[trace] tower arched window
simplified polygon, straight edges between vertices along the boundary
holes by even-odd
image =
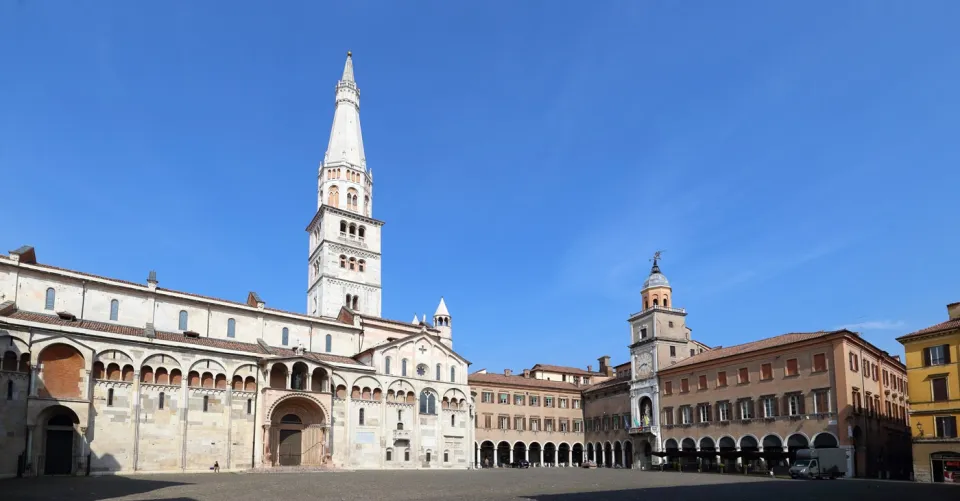
[[[645,301],[644,304],[644,310],[649,309],[649,301]]]
[[[365,260],[362,259],[357,261],[357,267],[358,271],[362,272],[365,271]]]
[[[325,351],[328,353],[332,352],[332,336],[331,334],[327,334],[325,338]]]
[[[348,232],[350,236],[355,236],[357,228],[355,224],[351,224],[350,223]]]
[[[227,337],[231,338],[235,338],[236,323],[235,319],[231,318],[229,318],[227,324]]]
[[[369,207],[370,205],[370,201],[369,196],[365,196],[364,199],[364,213],[367,217],[368,216],[370,215],[370,211]]]
[[[363,238],[365,238],[365,227],[361,225],[361,226],[358,227],[358,237],[362,239]]]
[[[391,363],[392,359],[389,356],[385,358],[385,373],[388,375],[392,374],[391,373]]]
[[[355,310],[355,311],[359,309],[359,300],[358,296],[353,296],[352,301],[352,309]]]
[[[350,258],[349,259],[349,269],[352,271],[356,270],[356,258],[352,257]]]
[[[281,340],[281,344],[284,345],[288,345],[289,341],[289,329],[285,327],[282,330]]]
[[[346,294],[345,297],[345,302],[344,306],[348,307],[349,308],[351,307],[351,303],[352,295],[348,294]]]
[[[110,301],[110,321],[118,321],[119,302],[116,298]]]
[[[335,207],[339,205],[339,188],[335,185],[329,188],[328,195],[328,205]]]
[[[347,257],[344,255],[340,255],[339,258],[340,267],[342,268],[346,268],[347,261]]]
[[[346,233],[347,229],[347,225],[346,221],[341,220],[340,223],[340,232],[342,233]]]
[[[653,302],[654,307],[658,306],[659,304],[658,305],[658,300],[659,299],[655,298],[654,297]]]
[[[406,359],[402,359],[401,366],[401,376],[407,377],[407,374],[408,360]]]
[[[665,296],[663,299],[663,305],[664,307],[668,307],[669,305],[668,300],[669,302],[668,297]]]
[[[184,331],[188,329],[188,313],[184,310],[179,311],[179,318],[178,329]]]
[[[450,372],[450,382],[455,384],[456,380],[456,367],[452,366],[451,365]]]
[[[46,290],[45,303],[45,310],[53,310],[55,306],[55,296],[56,294],[54,288],[49,288]]]

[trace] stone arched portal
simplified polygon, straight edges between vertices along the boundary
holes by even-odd
[[[306,395],[291,395],[276,402],[271,410],[269,422],[266,426],[265,463],[275,466],[297,466],[301,465],[314,466],[325,464],[327,453],[327,424],[326,413],[322,405]]]

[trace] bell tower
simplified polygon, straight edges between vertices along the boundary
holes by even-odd
[[[381,313],[381,229],[384,223],[372,217],[373,173],[367,167],[360,124],[360,92],[355,80],[352,53],[348,52],[342,75],[335,88],[335,110],[327,149],[318,171],[317,212],[306,229],[309,235],[307,313],[314,316],[336,317],[343,306],[358,313],[379,317]]]

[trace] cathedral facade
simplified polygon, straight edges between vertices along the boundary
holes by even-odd
[[[0,406],[0,476],[155,471],[207,471],[216,464],[226,470],[287,467],[402,468],[469,468],[474,434],[467,361],[453,350],[451,316],[442,297],[431,322],[426,318],[403,322],[381,318],[381,221],[372,217],[373,177],[366,164],[359,119],[359,93],[350,53],[336,88],[336,106],[328,147],[318,172],[318,208],[306,228],[309,242],[307,308],[305,314],[272,308],[255,292],[248,292],[246,301],[229,301],[161,287],[155,271],[142,284],[61,268],[38,261],[36,249],[25,245],[0,258],[0,387],[6,392]]]

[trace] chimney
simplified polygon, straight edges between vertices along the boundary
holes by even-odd
[[[954,319],[960,319],[960,301],[955,303],[949,304],[947,306],[949,319],[953,320]]]
[[[530,370],[528,369],[524,369],[523,372],[523,377],[525,378],[529,378],[530,376]]]
[[[156,290],[158,282],[157,277],[156,271],[150,270],[148,276],[147,282],[149,290]]]
[[[605,355],[598,358],[599,366],[599,372],[603,373],[607,375],[611,375],[612,369],[609,365],[610,360],[610,356]]]
[[[592,365],[588,364],[587,367],[587,371],[589,372],[593,372],[592,367]]]
[[[901,359],[900,355],[893,355],[893,357],[892,358],[898,362],[902,362]]]
[[[511,376],[512,374],[512,373],[511,369],[504,369],[504,375],[507,376]]]

